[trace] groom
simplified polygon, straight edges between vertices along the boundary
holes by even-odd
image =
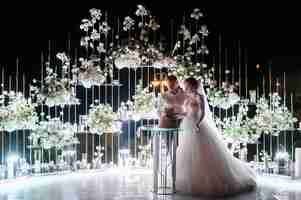
[[[178,113],[183,113],[183,106],[186,96],[183,90],[179,85],[177,78],[172,75],[167,77],[166,87],[167,85],[168,90],[162,95],[163,103],[164,101],[163,110],[160,114],[159,128],[179,128],[180,120],[177,116]],[[166,137],[167,153],[169,153],[170,148],[170,144],[169,144],[174,138],[172,134],[169,139],[167,138]]]
[[[162,95],[163,103],[164,101],[163,110],[160,114],[160,120],[159,127],[162,128],[178,128],[179,126],[179,119],[177,118],[177,114],[183,112],[183,105],[186,97],[184,92],[182,88],[180,87],[177,78],[173,75],[171,75],[167,77],[166,87],[167,85],[168,90]]]

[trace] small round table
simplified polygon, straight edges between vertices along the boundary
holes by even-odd
[[[167,195],[175,193],[176,168],[176,161],[177,137],[180,130],[179,128],[170,128],[148,127],[140,127],[140,131],[150,132],[152,136],[153,140],[153,146],[152,150],[153,154],[153,192],[157,194],[163,195]]]

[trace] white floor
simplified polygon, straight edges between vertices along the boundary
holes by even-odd
[[[216,198],[193,197],[177,195],[167,196],[162,196],[155,195],[151,192],[152,188],[152,174],[150,170],[141,170],[143,169],[131,170],[108,169],[103,171],[85,172],[80,172],[56,176],[25,178],[20,180],[3,183],[0,183],[0,200],[19,200],[23,199],[30,200],[95,200],[102,200],[115,200],[124,199],[129,200],[144,199],[148,200],[153,199],[180,200],[192,200],[196,199],[201,200],[212,200]],[[238,196],[225,198],[225,199],[230,200],[301,200],[301,181],[292,180],[288,178],[269,176],[261,176],[258,178],[260,187],[256,191],[246,194],[242,194]]]

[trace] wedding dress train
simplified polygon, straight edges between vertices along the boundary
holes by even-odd
[[[177,150],[176,171],[176,188],[177,192],[215,196],[223,196],[230,195],[249,190],[256,187],[256,177],[251,168],[241,161],[233,156],[227,149],[211,116],[206,96],[201,96],[204,100],[204,117],[201,123],[199,117],[201,112],[201,108],[196,110],[190,109],[191,99],[188,99],[185,105],[187,113],[181,124],[181,128],[183,132],[179,134],[179,145]]]

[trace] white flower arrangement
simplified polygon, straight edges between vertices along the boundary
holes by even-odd
[[[91,86],[96,85],[98,86],[103,84],[104,83],[105,83],[107,77],[109,73],[109,72],[106,71],[101,69],[101,67],[91,60],[87,60],[82,58],[80,58],[81,65],[77,72],[78,72],[78,79],[81,84],[86,88],[91,88]]]
[[[49,67],[49,64],[46,65],[46,73],[45,82],[39,87],[34,85],[30,87],[32,98],[37,100],[37,102],[41,104],[46,103],[44,104],[50,107],[57,106],[63,106],[68,105],[79,104],[79,100],[75,96],[72,85],[71,84],[71,80],[67,76],[68,69],[70,68],[70,59],[63,53],[58,53],[57,58],[61,61],[62,65],[62,71],[61,78],[58,77],[58,73],[54,72],[52,68]],[[37,80],[33,79],[33,84],[37,84]]]
[[[52,118],[54,119],[49,119],[49,121],[40,121],[40,122],[36,130],[34,130],[28,138],[32,141],[33,147],[37,147],[41,148],[48,149],[54,148],[61,149],[66,146],[69,146],[74,144],[78,144],[79,142],[75,134],[77,130],[77,129],[76,125],[73,125],[69,123],[63,123],[60,119],[56,118]]]
[[[226,143],[231,144],[231,149],[230,149],[232,153],[239,151],[241,144],[254,143],[256,143],[261,134],[260,132],[254,132],[250,131],[249,120],[251,119],[247,116],[248,110],[248,100],[243,100],[245,101],[241,101],[239,105],[239,109],[237,114],[230,117],[226,117],[222,119],[216,118],[216,121],[222,130],[222,134]]]
[[[220,88],[213,84],[208,88],[207,89],[207,94],[208,100],[210,105],[214,107],[219,107],[225,109],[229,109],[240,101],[240,97],[239,96],[235,91],[236,85],[231,84],[226,82],[222,82],[222,87]]]
[[[136,69],[140,67],[141,67],[141,63],[142,63],[139,52],[136,50],[132,50],[127,47],[124,48],[114,52],[114,58],[115,56],[114,62],[116,67],[119,69],[127,68]]]
[[[169,69],[169,73],[177,76],[179,80],[184,80],[190,77],[193,77],[200,80],[202,75],[204,75],[204,71],[206,70],[207,66],[204,59],[205,55],[209,54],[209,51],[205,43],[205,38],[208,36],[209,32],[206,25],[199,25],[199,21],[203,16],[202,12],[197,7],[190,16],[195,22],[196,27],[196,31],[192,34],[185,24],[182,24],[179,33],[180,36],[178,41],[176,43],[172,53],[177,62],[176,66]]]
[[[84,87],[89,88],[93,85],[99,85],[103,84],[106,80],[108,76],[113,77],[113,59],[111,55],[112,51],[110,50],[113,46],[112,42],[109,46],[105,46],[108,34],[112,28],[108,24],[106,19],[102,15],[101,10],[93,8],[94,9],[90,9],[90,15],[89,19],[83,19],[80,28],[85,33],[81,40],[81,45],[86,49],[87,53],[91,52],[91,55],[87,58],[80,58],[81,65],[73,70],[73,73]]]
[[[150,92],[148,87],[143,88],[143,85],[141,80],[136,87],[136,92],[134,96],[133,97],[133,112],[137,119],[138,118],[149,118],[150,116],[153,118],[157,118],[157,104],[158,99],[155,94],[154,92]]]
[[[38,121],[38,117],[35,108],[35,104],[34,104],[29,100],[24,97],[22,93],[12,93],[8,94],[8,105],[1,105],[0,110],[0,116],[1,114],[0,121],[0,129],[3,130],[11,132],[16,130],[29,129],[35,129]]]
[[[294,126],[297,121],[297,120],[288,109],[285,105],[281,104],[281,97],[276,93],[272,93],[274,94],[270,94],[270,101],[264,97],[261,97],[256,104],[256,113],[255,117],[251,120],[249,122],[250,129],[254,132],[262,133],[267,134],[271,134],[276,136],[282,131],[289,130],[293,130]]]
[[[111,106],[107,104],[100,104],[96,106],[92,105],[91,110],[90,108],[89,113],[87,121],[88,127],[89,127],[91,132],[94,133],[101,135],[104,133],[109,132],[107,133],[112,133],[116,130],[113,130],[113,126],[114,122],[117,118],[117,114],[113,112],[113,110]]]
[[[115,65],[118,69],[127,68],[131,68],[136,69],[139,67],[148,66],[152,66],[155,62],[164,58],[163,54],[161,51],[162,49],[157,48],[155,44],[150,42],[150,33],[158,30],[160,26],[155,19],[146,8],[141,5],[138,5],[135,14],[139,19],[135,20],[128,16],[125,17],[123,23],[123,30],[128,32],[128,43],[122,47],[118,47],[118,49],[113,52],[114,61]],[[138,31],[139,38],[131,37],[137,35],[136,33],[132,34],[133,31]]]

